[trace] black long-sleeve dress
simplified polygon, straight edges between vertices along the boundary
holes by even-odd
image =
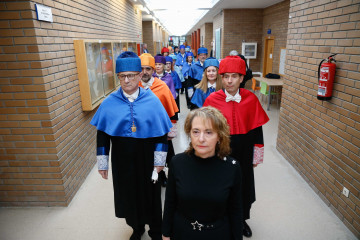
[[[170,240],[206,240],[219,240],[242,239],[243,221],[242,222],[241,170],[238,162],[229,156],[224,160],[220,159],[216,156],[204,159],[196,156],[193,154],[182,153],[177,155],[172,159],[169,170],[169,178],[166,193],[163,221],[163,235],[172,239]],[[199,231],[199,225],[194,222],[205,225]]]

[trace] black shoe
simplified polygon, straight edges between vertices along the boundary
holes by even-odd
[[[243,235],[246,237],[250,238],[252,236],[252,232],[248,224],[244,221],[243,231]]]
[[[145,230],[146,229],[137,230],[133,229],[133,233],[130,238],[130,240],[141,240],[141,236],[144,234]]]

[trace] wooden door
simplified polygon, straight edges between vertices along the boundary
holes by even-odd
[[[272,37],[267,37],[269,38],[265,38],[265,44],[264,55],[263,72],[263,76],[264,76],[268,73],[272,73],[273,60],[274,46],[274,38]]]

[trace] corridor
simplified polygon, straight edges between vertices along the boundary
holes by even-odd
[[[256,168],[255,175],[257,200],[253,206],[251,218],[248,222],[253,231],[252,240],[301,240],[305,239],[312,240],[355,240],[356,238],[341,221],[310,187],[296,171],[278,152],[275,147],[278,126],[279,112],[279,106],[272,104],[271,111],[267,111],[271,121],[264,126],[265,148],[265,155],[264,164]],[[132,233],[132,229],[127,226],[124,219],[118,219],[114,216],[113,193],[111,179],[105,181],[98,175],[96,165],[68,207],[24,208],[0,208],[0,231],[2,240],[127,240]],[[187,138],[181,131],[174,143],[176,153],[182,152],[187,146]],[[188,111],[181,109],[178,130],[182,129],[183,122]],[[186,106],[184,96],[181,95],[181,106]],[[141,239],[150,240],[146,232]]]

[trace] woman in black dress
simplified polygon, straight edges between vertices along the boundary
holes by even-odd
[[[243,239],[242,227],[241,172],[239,164],[232,158],[228,156],[230,153],[230,143],[229,128],[226,120],[223,116],[217,109],[210,107],[205,107],[191,111],[188,115],[186,119],[184,128],[186,133],[191,140],[189,148],[183,153],[177,155],[172,159],[169,170],[169,176],[166,194],[163,221],[163,240],[221,240],[233,240]]]

